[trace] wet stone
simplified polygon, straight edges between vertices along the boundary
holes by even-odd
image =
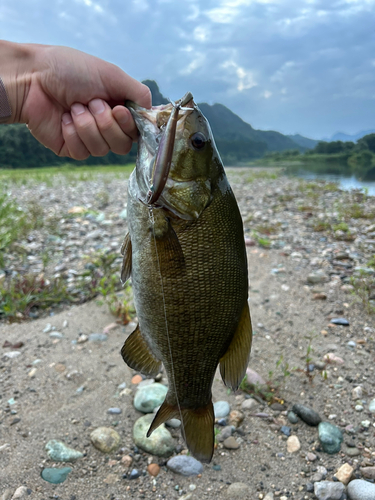
[[[369,482],[364,480],[359,479],[355,479],[348,484],[347,490],[348,498],[351,500],[375,500],[375,484]]]
[[[46,481],[53,484],[59,484],[64,482],[67,478],[69,474],[72,470],[70,467],[66,467],[62,468],[44,468],[41,474],[41,477]]]
[[[230,406],[228,402],[226,401],[218,401],[214,403],[214,412],[215,418],[224,418],[228,416],[230,412]]]
[[[156,407],[160,406],[163,402],[168,391],[167,387],[159,383],[153,383],[153,384],[142,387],[138,389],[135,395],[134,400],[134,405],[137,410],[143,413],[152,413]]]
[[[109,453],[117,449],[120,443],[120,437],[118,433],[114,430],[110,428],[105,427],[101,427],[96,429],[91,433],[90,437],[91,441],[95,448],[96,448],[104,453]]]
[[[293,411],[289,411],[287,415],[287,417],[290,423],[295,424],[299,422],[299,418],[298,417]]]
[[[294,404],[292,408],[292,411],[297,415],[306,423],[311,426],[318,426],[321,421],[321,418],[318,413],[313,410],[312,409],[301,404]]]
[[[330,321],[332,324],[344,326],[349,326],[349,321],[347,319],[343,318],[333,318],[335,319],[331,319]]]
[[[58,462],[73,462],[78,459],[83,457],[82,453],[66,446],[63,442],[56,440],[50,440],[46,445],[47,454],[53,461]]]
[[[323,481],[314,483],[314,494],[318,500],[341,500],[342,495],[345,490],[345,486],[340,482]]]
[[[171,458],[167,463],[167,467],[174,472],[186,476],[191,476],[201,474],[203,471],[203,465],[197,460],[191,456],[183,455],[179,455]]]
[[[318,428],[319,436],[319,440],[321,444],[324,451],[329,454],[334,454],[340,452],[341,444],[343,440],[343,436],[339,428],[332,424],[327,422],[321,422]]]
[[[133,437],[135,445],[143,450],[153,455],[166,457],[171,455],[175,448],[176,444],[172,436],[163,424],[153,431],[150,437],[146,436],[154,416],[153,414],[147,414],[136,421],[133,428]]]

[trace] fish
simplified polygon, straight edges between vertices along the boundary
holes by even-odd
[[[211,462],[214,450],[214,413],[212,399],[212,385],[218,365],[223,382],[235,391],[243,379],[249,360],[252,337],[251,320],[248,301],[248,270],[242,218],[234,195],[227,178],[208,122],[194,101],[190,92],[176,102],[145,109],[132,102],[126,102],[139,131],[137,164],[128,181],[128,230],[122,247],[123,263],[121,274],[122,283],[131,279],[138,324],[122,346],[121,355],[129,367],[148,376],[156,376],[164,366],[168,381],[168,392],[148,431],[147,436],[163,423],[172,418],[180,418],[182,435],[191,454],[201,462]]]

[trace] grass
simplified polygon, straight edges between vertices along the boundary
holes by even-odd
[[[355,301],[361,303],[368,314],[375,314],[375,275],[361,270],[358,275],[351,277],[351,283],[354,288],[353,293]],[[374,264],[375,262],[375,256],[369,261],[368,266],[375,268]]]
[[[13,244],[22,237],[29,231],[29,224],[26,215],[20,207],[12,200],[8,194],[4,192],[0,192],[0,267],[4,266],[4,256],[5,250],[10,248]]]
[[[278,172],[258,171],[254,171],[256,172],[251,172],[251,173],[247,178],[246,176],[245,182],[250,183],[254,182],[256,180],[273,180],[277,179],[280,175]]]

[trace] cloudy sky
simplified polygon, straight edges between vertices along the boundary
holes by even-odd
[[[0,37],[11,41],[67,45],[90,53],[115,63],[137,79],[156,79],[163,94],[176,100],[190,89],[198,102],[223,103],[255,128],[277,130],[283,133],[299,133],[312,138],[327,137],[338,131],[350,133],[375,128],[375,0],[104,0],[14,0],[0,2]]]

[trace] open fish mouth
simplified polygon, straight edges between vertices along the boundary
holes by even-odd
[[[182,98],[174,103],[153,107],[149,110],[141,107],[133,102],[127,100],[126,105],[131,112],[140,133],[139,148],[140,152],[139,156],[142,160],[139,166],[137,163],[137,177],[140,185],[145,192],[143,202],[150,206],[154,206],[157,202],[166,184],[171,167],[175,141],[182,135],[185,119],[195,108],[195,104],[191,93],[187,92]],[[147,166],[141,173],[140,165]]]

